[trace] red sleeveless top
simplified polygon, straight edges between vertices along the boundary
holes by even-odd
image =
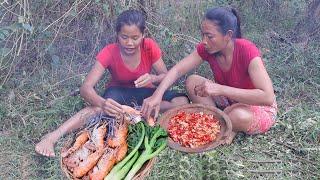
[[[250,63],[253,58],[257,57],[261,57],[260,52],[257,47],[253,43],[248,40],[244,39],[235,39],[235,45],[234,49],[233,54],[232,64],[229,70],[225,72],[220,68],[215,57],[207,52],[203,43],[197,44],[197,51],[201,58],[209,63],[214,75],[215,80],[218,84],[225,85],[237,88],[246,89],[253,89],[255,88],[251,80],[248,72],[248,68]]]

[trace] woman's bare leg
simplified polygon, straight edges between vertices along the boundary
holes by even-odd
[[[162,101],[160,105],[160,112],[164,112],[172,108],[183,105],[188,104],[189,102],[187,98],[188,97],[182,96],[178,97],[176,97],[171,100],[170,102],[168,101]]]
[[[54,149],[54,144],[64,135],[72,131],[80,128],[85,124],[87,119],[91,116],[101,112],[102,110],[98,107],[86,107],[74,115],[55,130],[43,136],[42,140],[38,143],[36,144],[35,148],[36,152],[42,155],[50,157],[54,157],[55,156]]]
[[[229,117],[231,121],[233,130],[232,131],[232,132],[228,139],[226,139],[226,144],[231,144],[233,140],[237,133],[238,132],[247,132],[247,131],[251,124],[253,120],[253,115],[251,111],[249,106],[244,104],[236,103],[238,104],[234,104],[226,108],[224,111]]]
[[[197,85],[208,79],[198,75],[191,75],[187,78],[186,83],[186,89],[189,97],[193,104],[194,103],[199,103],[208,105],[215,106],[215,104],[212,98],[210,97],[201,97],[196,95],[194,90],[196,85]]]

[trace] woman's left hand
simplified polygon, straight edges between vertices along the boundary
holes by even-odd
[[[194,91],[195,91],[195,95],[203,97],[214,96],[222,95],[221,94],[222,85],[215,83],[209,80],[205,80],[205,81],[195,86]]]
[[[145,87],[153,83],[153,76],[155,76],[148,73],[147,73],[141,76],[135,81],[134,80],[135,86],[136,88]]]

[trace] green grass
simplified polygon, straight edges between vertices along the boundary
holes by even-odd
[[[290,40],[296,24],[302,19],[306,6],[305,1],[248,1],[242,2],[236,0],[203,2],[163,0],[155,3],[157,7],[155,12],[147,8],[149,34],[158,41],[164,53],[164,59],[169,68],[194,49],[196,40],[200,40],[199,24],[205,9],[218,5],[231,5],[240,10],[244,37],[253,40],[262,51],[266,66],[275,87],[279,109],[277,122],[267,134],[251,136],[240,133],[231,145],[219,147],[212,151],[199,154],[186,154],[167,148],[162,152],[147,179],[320,179],[320,173],[320,66],[320,54],[319,37],[311,38],[307,46],[297,42],[286,43],[273,37],[272,31]],[[55,129],[63,122],[83,107],[86,103],[78,96],[69,96],[77,90],[93,62],[95,54],[107,43],[112,41],[112,19],[123,9],[128,8],[128,4],[115,3],[113,18],[107,6],[98,0],[86,6],[89,1],[77,1],[77,6],[73,2],[60,4],[50,0],[40,2],[30,2],[28,12],[24,16],[34,29],[32,33],[18,25],[8,31],[12,36],[0,36],[1,52],[8,48],[13,50],[9,55],[0,54],[0,170],[0,179],[65,179],[59,163],[59,158],[47,158],[37,155],[34,150],[34,146],[44,134]],[[8,27],[18,21],[16,16],[10,16],[8,12],[0,23],[2,27]],[[206,63],[194,72],[207,77],[213,76]],[[7,10],[18,13],[20,4],[16,6],[3,5],[8,9],[1,9],[1,13]],[[60,140],[54,148],[59,156],[59,151],[68,135]],[[19,44],[14,44],[23,32],[25,37],[19,54]],[[184,90],[183,77],[173,88]],[[97,87],[100,92],[104,89],[101,81]],[[0,29],[0,34],[5,35],[4,28]],[[69,9],[73,10],[61,18]],[[109,79],[107,73],[103,81]],[[48,26],[57,19],[57,23]]]

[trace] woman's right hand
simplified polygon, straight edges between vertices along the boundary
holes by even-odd
[[[102,106],[103,111],[109,115],[114,117],[117,116],[121,113],[123,113],[122,105],[117,102],[110,98],[109,98],[105,100]]]
[[[142,115],[147,119],[149,119],[151,115],[151,114],[154,110],[154,118],[157,118],[158,115],[160,110],[160,105],[162,100],[162,96],[154,94],[153,95],[143,100],[143,102],[141,110]]]

